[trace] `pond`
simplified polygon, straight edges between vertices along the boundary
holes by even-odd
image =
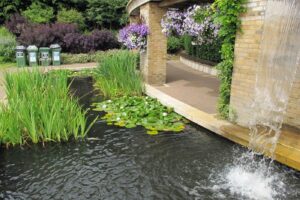
[[[134,200],[147,199],[231,199],[300,199],[300,174],[282,165],[274,163],[269,177],[264,178],[251,174],[246,181],[240,177],[244,171],[237,170],[230,174],[230,170],[236,167],[236,158],[247,150],[202,128],[192,124],[188,125],[185,131],[181,133],[162,133],[156,136],[149,136],[143,128],[126,129],[113,126],[107,126],[104,121],[98,120],[85,140],[58,144],[33,145],[29,147],[18,147],[7,149],[1,149],[0,156],[0,198],[7,199],[124,199]],[[91,79],[76,78],[72,85],[72,90],[77,89],[76,95],[81,96],[80,103],[87,108],[96,98],[92,92]],[[102,113],[90,111],[89,116],[91,118]],[[253,185],[248,188],[249,180]]]

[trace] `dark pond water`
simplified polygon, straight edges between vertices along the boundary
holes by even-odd
[[[2,149],[0,153],[0,198],[5,199],[118,199],[126,200],[157,199],[244,199],[300,199],[300,176],[296,172],[276,163],[272,165],[268,177],[258,171],[247,171],[237,163],[237,158],[247,151],[212,133],[194,125],[189,125],[184,132],[179,134],[163,133],[157,136],[149,136],[143,128],[127,129],[107,125],[100,119],[91,131],[86,140],[59,144],[48,144],[44,147],[40,145],[20,148]],[[77,95],[82,96],[80,102],[87,107],[94,99],[91,90],[91,80],[85,79],[78,79],[73,82],[73,89],[78,88]],[[100,113],[91,112],[90,118]]]

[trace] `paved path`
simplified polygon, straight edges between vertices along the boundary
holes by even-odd
[[[214,76],[193,69],[183,64],[179,61],[169,61],[167,67],[167,82],[165,86],[155,87],[165,93],[177,99],[203,111],[207,113],[212,114],[217,113],[216,107],[217,103],[219,87],[219,80]]]
[[[91,69],[96,68],[97,64],[98,63],[86,63],[82,64],[74,64],[55,66],[41,67],[37,68],[44,72],[47,72],[53,70],[71,70],[78,71],[86,69]],[[21,70],[32,70],[36,68],[31,67],[27,67],[23,68],[11,67],[13,68],[8,68],[0,70],[0,102],[5,102],[6,100],[6,94],[4,84],[4,74],[7,73],[13,73],[17,72]]]

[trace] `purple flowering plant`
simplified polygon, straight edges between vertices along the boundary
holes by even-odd
[[[119,41],[125,45],[128,49],[140,49],[138,50],[143,51],[146,49],[147,43],[147,37],[149,34],[149,28],[144,24],[133,24],[129,25],[120,30],[119,35]]]
[[[177,35],[177,36],[188,35],[193,37],[193,44],[197,45],[206,44],[211,44],[217,39],[220,26],[214,24],[212,17],[208,15],[203,15],[203,13],[209,13],[210,6],[206,5],[195,5],[190,7],[186,11],[174,10],[169,10],[165,15],[161,21],[162,31],[164,33],[168,36]],[[199,20],[199,16],[201,16],[201,20]]]
[[[161,21],[162,31],[165,35],[169,36],[176,35],[182,36],[184,33],[183,22],[185,18],[185,16],[183,12],[178,9],[174,9],[167,11],[167,12],[164,16]]]

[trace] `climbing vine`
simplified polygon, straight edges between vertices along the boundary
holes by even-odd
[[[220,24],[219,36],[222,40],[222,46],[221,50],[222,62],[217,66],[220,72],[219,76],[221,83],[220,88],[220,92],[218,104],[218,110],[222,118],[228,119],[229,115],[230,108],[229,106],[230,102],[231,86],[233,69],[234,55],[234,46],[237,32],[240,31],[241,20],[240,19],[240,15],[246,11],[246,9],[243,5],[245,4],[247,0],[215,0],[211,8],[214,10],[213,15],[215,23]]]

